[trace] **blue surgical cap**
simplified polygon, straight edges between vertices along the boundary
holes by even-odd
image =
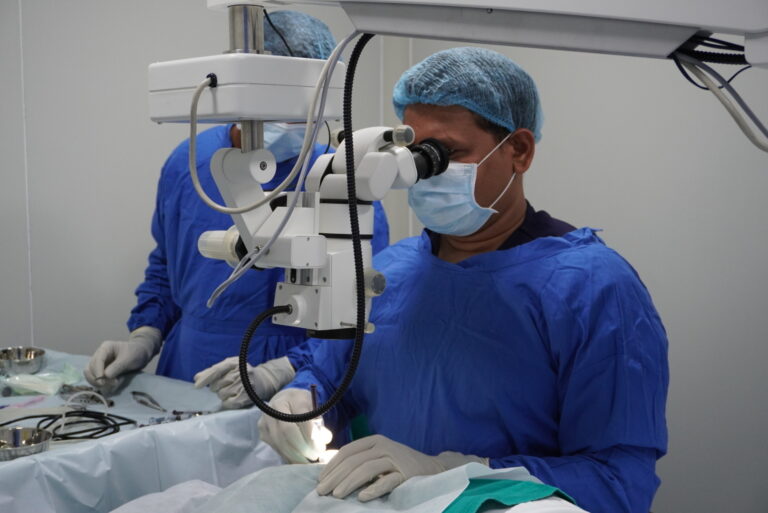
[[[513,131],[519,128],[526,128],[532,131],[536,141],[540,141],[543,116],[536,86],[532,78],[521,68],[506,56],[483,48],[461,47],[442,51],[434,54],[407,70],[396,84],[393,93],[393,101],[397,116],[402,120],[406,106],[416,103],[444,106],[458,105],[467,108],[493,123]]]
[[[287,42],[295,57],[300,57],[318,59],[328,59],[336,45],[335,39],[326,24],[314,17],[300,12],[283,10],[268,13],[270,18],[277,29]],[[264,28],[265,49],[276,55],[289,56],[290,52],[281,38],[265,19]]]

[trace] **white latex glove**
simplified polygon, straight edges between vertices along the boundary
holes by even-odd
[[[131,332],[127,341],[104,341],[94,353],[84,371],[85,376],[88,382],[107,395],[119,388],[125,373],[141,369],[159,352],[162,341],[162,336],[160,330],[147,326],[142,326]]]
[[[238,357],[230,357],[198,373],[194,377],[195,388],[199,388],[209,385],[212,391],[217,393],[222,402],[222,407],[232,409],[241,408],[253,404],[246,392],[240,377]],[[247,365],[248,373],[251,384],[257,396],[263,400],[268,400],[295,376],[295,372],[288,358],[281,357],[256,366]]]
[[[325,447],[311,439],[312,427],[312,422],[292,423],[279,421],[263,413],[258,422],[260,438],[267,443],[289,463],[307,463],[317,461]],[[307,390],[292,388],[286,388],[277,393],[269,403],[274,409],[286,413],[305,413],[312,410],[312,400],[311,393]]]
[[[342,499],[364,485],[369,485],[359,493],[358,498],[363,503],[387,494],[411,477],[421,475],[432,475],[472,462],[488,465],[488,459],[454,452],[443,452],[436,456],[429,456],[381,435],[373,435],[355,441],[341,448],[337,454],[319,475],[319,481],[316,490],[319,495],[326,495],[332,492],[333,496]]]

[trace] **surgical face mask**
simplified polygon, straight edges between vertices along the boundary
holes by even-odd
[[[286,123],[264,123],[264,146],[273,153],[277,163],[282,162],[297,156],[300,152],[303,144],[306,128],[306,124],[302,123],[298,124]]]
[[[478,167],[484,163],[512,134],[510,133],[478,163],[450,162],[446,170],[441,174],[418,182],[409,189],[409,204],[425,227],[437,233],[449,235],[463,236],[472,234],[479,230],[496,211],[493,207],[509,189],[516,175],[514,172],[508,183],[496,199],[487,207],[482,207],[475,201],[475,185]]]

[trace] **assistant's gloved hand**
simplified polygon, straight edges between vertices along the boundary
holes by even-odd
[[[307,463],[316,461],[325,448],[320,443],[314,442],[311,437],[312,429],[312,422],[292,423],[279,421],[263,413],[258,422],[260,438],[271,446],[289,463]],[[286,388],[277,393],[269,403],[273,408],[285,413],[305,413],[312,410],[312,399],[310,391],[294,388]]]
[[[207,385],[216,393],[222,401],[222,407],[232,409],[241,408],[253,404],[246,392],[240,377],[238,357],[230,357],[198,373],[194,377],[195,388],[200,388]],[[292,365],[287,357],[281,357],[256,366],[247,365],[250,382],[258,397],[267,401],[296,375]]]
[[[426,455],[381,435],[373,435],[355,441],[341,448],[321,473],[316,491],[321,495],[333,494],[335,498],[343,498],[364,485],[370,484],[359,493],[358,498],[363,503],[389,493],[412,476],[436,474],[472,462],[488,465],[488,459],[470,455],[447,451],[435,456]]]
[[[162,341],[161,331],[151,326],[142,326],[131,332],[127,341],[104,341],[94,353],[84,371],[87,381],[102,392],[108,395],[115,391],[121,384],[123,375],[128,372],[141,369],[159,352]]]

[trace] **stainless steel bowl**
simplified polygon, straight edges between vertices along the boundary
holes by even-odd
[[[39,371],[43,367],[46,352],[42,349],[33,347],[20,347],[11,347],[0,350],[0,374],[14,375],[19,374],[33,374]]]
[[[6,461],[25,456],[38,453],[47,450],[53,433],[42,429],[26,427],[14,427],[12,428],[0,428],[0,461]]]

